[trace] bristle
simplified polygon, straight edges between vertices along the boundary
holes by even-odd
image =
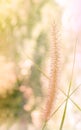
[[[51,60],[51,64],[50,69],[51,70],[50,74],[49,89],[48,93],[49,93],[47,100],[45,110],[46,108],[45,113],[44,115],[45,115],[44,119],[45,117],[45,121],[48,120],[49,117],[52,109],[53,103],[55,102],[57,90],[58,84],[59,80],[58,82],[59,68],[59,49],[58,38],[57,33],[58,33],[55,22],[52,27],[51,36],[51,42],[50,46],[51,52],[50,50],[51,54],[51,57],[50,55]]]

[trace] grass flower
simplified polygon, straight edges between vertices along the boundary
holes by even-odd
[[[58,82],[59,72],[59,46],[58,39],[56,38],[58,38],[57,34],[57,30],[56,23],[54,23],[52,27],[51,42],[50,46],[51,52],[50,50],[51,54],[50,58],[51,57],[50,59],[51,61],[50,60],[51,66],[50,64],[50,69],[51,73],[50,71],[49,87],[48,96],[45,109],[46,109],[45,112],[45,120],[46,122],[49,118],[51,113],[52,107],[55,101],[56,97],[57,89],[59,81]]]

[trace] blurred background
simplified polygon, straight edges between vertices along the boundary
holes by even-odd
[[[41,72],[42,71],[46,72],[46,61],[48,60],[49,48],[49,37],[48,39],[49,34],[50,24],[49,25],[50,20],[49,20],[54,12],[55,8],[57,8],[57,7],[53,0],[4,0],[0,0],[0,130],[32,130],[38,130],[40,127],[41,119],[40,117],[43,104],[43,100],[45,96],[45,91],[46,87],[45,82],[47,85],[46,80],[48,83],[48,81]]]
[[[60,24],[61,22],[60,18],[62,13],[62,10],[54,0],[0,0],[0,130],[40,130],[42,125],[42,121],[41,116],[43,112],[45,102],[47,93],[48,93],[48,88],[49,66],[49,56],[50,36],[50,31],[51,23],[56,17],[56,21]],[[69,47],[70,44],[66,44],[62,43],[63,45],[62,49],[67,49],[62,53],[66,56],[68,54],[69,54],[64,61],[63,67],[66,71],[63,70],[63,77],[62,88],[66,91],[65,85],[67,86],[70,76],[65,74],[71,71],[70,64],[69,65],[66,63],[71,62],[72,64],[72,58],[70,54],[72,53],[73,47],[74,46]],[[60,123],[62,115],[63,107],[62,107],[53,119],[51,119],[47,125],[46,130],[54,130],[54,128],[58,130],[58,125],[60,125]],[[70,111],[72,107],[71,103],[68,104],[70,104],[68,109],[69,113],[69,117],[66,120],[65,128],[71,130],[81,130],[76,128],[76,126],[74,127],[75,122],[73,119],[74,117],[71,118],[71,112],[73,116],[73,113]],[[65,97],[60,91],[57,98],[56,107],[60,105],[61,101],[66,98]],[[75,113],[77,113],[75,109],[73,108]],[[58,114],[60,118],[58,120]],[[66,41],[67,43],[67,38]]]

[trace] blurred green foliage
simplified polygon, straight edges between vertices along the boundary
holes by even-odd
[[[44,0],[38,0],[40,1],[35,0],[31,0],[27,1],[21,0],[13,1],[15,0],[4,0],[6,1],[1,0],[0,3],[0,56],[5,58],[6,60],[7,61],[3,64],[13,63],[14,65],[15,81],[14,83],[10,82],[10,84],[9,88],[6,83],[7,88],[8,87],[7,91],[1,83],[0,85],[0,89],[2,86],[5,92],[3,97],[1,93],[0,98],[0,122],[3,122],[7,120],[15,119],[19,119],[24,117],[30,121],[32,123],[31,112],[34,110],[38,107],[39,107],[41,102],[44,95],[43,94],[41,78],[41,73],[37,69],[35,65],[36,64],[42,69],[44,69],[45,61],[49,51],[48,46],[49,41],[48,38],[48,27],[49,29],[48,21],[43,21],[46,19],[43,17],[48,17],[46,10],[44,15],[43,11],[44,13],[44,7],[47,8],[48,6],[48,13],[51,6],[53,10],[52,5],[54,1]],[[34,99],[33,104],[29,110],[24,110],[24,105],[29,103],[30,97],[28,98],[24,98],[23,93],[25,93],[20,91],[20,87],[24,85],[27,89],[28,86],[33,92],[32,101],[34,97]],[[22,69],[24,69],[24,68],[21,63],[23,63],[28,60],[27,55],[28,55],[32,58],[33,62],[31,66],[30,67],[25,69],[25,73],[25,74],[22,73]],[[13,86],[11,91],[9,90],[10,85],[11,86]],[[2,79],[5,80],[2,82],[5,82],[6,78]],[[38,96],[41,100],[38,101]],[[5,73],[8,73],[7,69]],[[26,74],[28,70],[29,74]],[[44,24],[46,23],[47,25]]]

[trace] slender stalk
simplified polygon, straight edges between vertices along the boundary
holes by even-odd
[[[70,99],[70,100],[81,112],[81,109],[78,104],[73,101],[70,97],[71,96],[68,97],[64,91],[60,89],[61,92]]]
[[[45,122],[44,122],[42,130],[44,130],[48,121],[53,117],[60,108],[65,102],[67,99],[67,97],[57,108],[51,115],[47,121]],[[81,88],[81,84],[79,84],[73,91],[69,96],[68,98],[70,98],[77,90],[77,88],[78,90],[80,86]],[[74,102],[74,104],[80,111],[81,108],[79,109],[80,108],[76,106]],[[63,90],[60,89],[61,92],[64,93]]]
[[[72,83],[73,75],[75,62],[76,55],[76,51],[77,41],[78,40],[77,38],[75,45],[74,52],[73,65],[72,70],[71,77],[68,90],[67,98],[64,110],[61,122],[60,127],[59,129],[62,130],[63,129],[63,125],[65,120],[66,113],[68,102],[70,91]]]

